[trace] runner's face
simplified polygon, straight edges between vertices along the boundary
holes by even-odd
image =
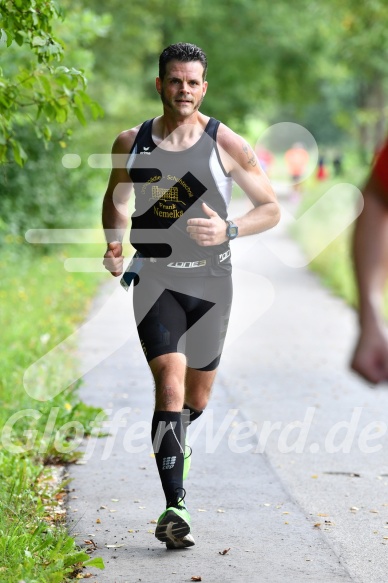
[[[185,62],[180,62],[175,60],[168,63],[166,69],[166,73],[164,79],[157,78],[156,83],[156,88],[160,95],[165,108],[172,113],[177,114],[181,117],[188,117],[198,110],[201,104],[207,89],[207,82],[203,80],[203,66],[199,61]]]

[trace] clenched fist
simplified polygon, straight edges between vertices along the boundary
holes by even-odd
[[[104,256],[103,264],[107,270],[111,272],[114,277],[120,276],[123,272],[123,262],[124,258],[122,254],[122,245],[119,241],[115,241],[108,244],[107,250]]]

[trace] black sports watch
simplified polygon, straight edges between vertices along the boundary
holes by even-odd
[[[235,224],[230,220],[226,220],[227,226],[226,230],[226,234],[229,240],[232,240],[238,236],[238,226]]]

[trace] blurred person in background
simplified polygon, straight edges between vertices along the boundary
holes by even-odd
[[[322,154],[319,158],[318,163],[318,167],[316,176],[318,181],[323,181],[327,179],[329,175],[327,167],[325,162],[325,158]]]
[[[337,177],[342,176],[343,172],[343,158],[341,154],[337,152],[334,156],[332,161],[333,169],[334,176]]]
[[[260,145],[256,145],[255,150],[256,155],[259,161],[261,167],[264,172],[268,175],[270,174],[271,165],[273,164],[274,158],[273,154],[266,148]]]
[[[353,244],[354,263],[357,287],[359,298],[359,336],[353,354],[351,362],[351,368],[367,380],[375,384],[388,380],[388,333],[384,317],[384,290],[388,275],[388,139],[378,155],[368,179],[363,189],[364,207],[356,222]]]
[[[298,142],[285,152],[285,162],[292,184],[292,197],[296,200],[298,199],[301,191],[301,181],[306,173],[309,160],[309,155],[303,144]]]

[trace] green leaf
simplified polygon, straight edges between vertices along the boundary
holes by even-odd
[[[5,45],[7,41],[7,35],[6,31],[2,28],[0,28],[0,48],[3,45]]]
[[[27,155],[26,153],[19,142],[15,140],[12,140],[12,146],[13,150],[14,158],[17,164],[22,167],[27,159]]]
[[[31,41],[32,46],[45,46],[46,44],[46,39],[40,36],[35,36],[34,38],[33,36],[32,43]]]
[[[44,126],[42,130],[43,131],[43,135],[46,141],[47,139],[47,141],[51,140],[52,134],[51,130],[49,126]]]
[[[16,43],[20,46],[22,46],[24,42],[24,35],[21,31],[17,31],[15,35],[15,39]]]
[[[47,95],[51,95],[52,94],[51,85],[46,75],[45,74],[41,74],[40,76],[39,74],[39,80],[44,90]]]
[[[91,559],[88,561],[84,562],[84,566],[93,567],[103,570],[105,567],[103,560],[101,557],[96,557],[92,559]]]
[[[6,161],[7,157],[7,147],[2,145],[0,145],[0,163],[2,163]]]
[[[56,115],[55,118],[58,123],[62,123],[66,122],[67,118],[67,110],[63,107],[58,107],[56,111]]]
[[[90,107],[92,114],[93,118],[96,119],[99,117],[103,117],[105,113],[104,109],[97,103],[98,102],[93,101],[90,103]]]
[[[87,122],[83,112],[79,107],[74,107],[73,110],[77,118],[80,122],[83,125],[87,125]]]
[[[56,73],[69,73],[69,68],[68,68],[64,66],[58,66],[60,67],[56,67],[55,72]]]
[[[67,567],[83,562],[89,558],[90,557],[86,553],[81,551],[67,556],[64,559],[64,566]]]

